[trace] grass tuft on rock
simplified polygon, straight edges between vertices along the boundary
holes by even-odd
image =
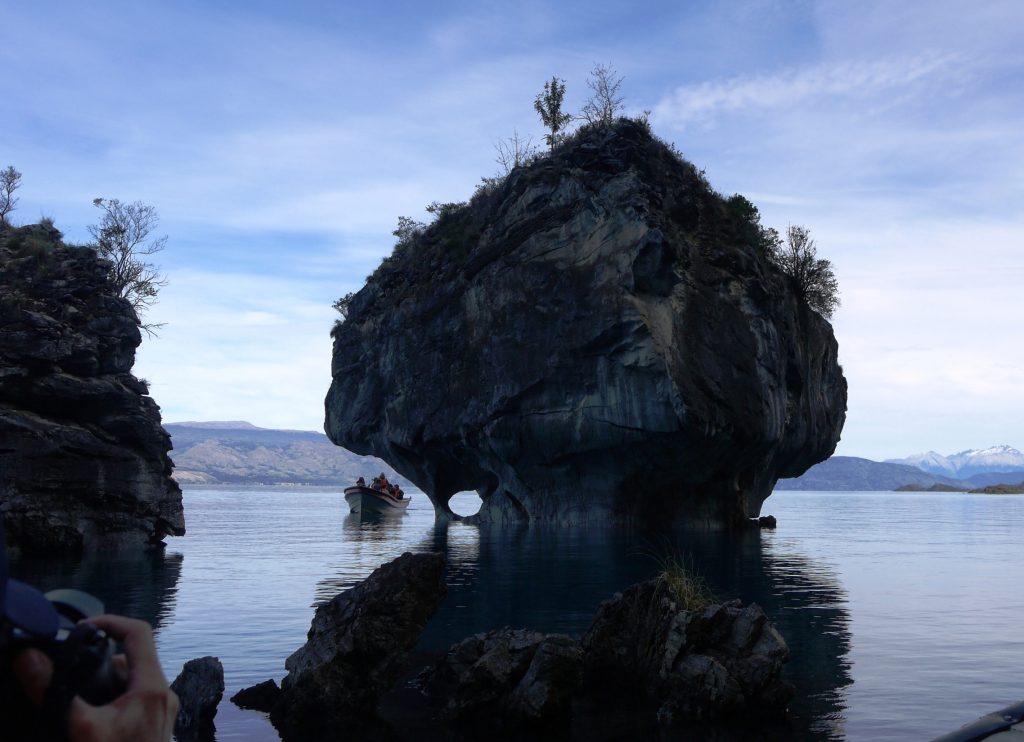
[[[688,566],[683,559],[676,555],[671,555],[663,559],[662,564],[663,568],[659,576],[665,583],[679,602],[682,609],[690,611],[698,611],[715,602],[715,597],[706,584],[704,580],[692,566]]]

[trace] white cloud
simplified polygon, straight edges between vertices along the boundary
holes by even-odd
[[[953,218],[938,221],[882,220],[886,227],[875,231],[869,223],[843,237],[842,258],[836,260],[843,302],[834,322],[841,360],[850,386],[849,417],[839,454],[884,458],[927,449],[950,451],[998,443],[1021,446],[1019,420],[1024,407],[1024,351],[1021,347],[1019,284],[1024,271],[1024,256],[1017,246],[1024,220],[986,224]]]
[[[742,76],[722,81],[710,81],[678,88],[654,107],[653,116],[656,123],[668,126],[680,126],[692,121],[708,120],[717,115],[741,111],[762,113],[767,109],[786,109],[825,99],[861,100],[898,91],[904,92],[911,88],[929,89],[939,77],[948,82],[951,71],[960,69],[962,61],[953,56],[926,55],[878,60],[851,60],[793,69],[769,75]]]
[[[260,426],[318,430],[322,427],[323,399],[330,384],[331,326],[336,317],[327,298],[330,287],[322,282],[256,275],[183,271],[164,289],[150,319],[168,322],[157,338],[145,339],[139,351],[135,373],[150,380],[152,395],[161,406],[167,421],[193,419],[246,419]]]

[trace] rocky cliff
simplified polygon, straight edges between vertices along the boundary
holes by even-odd
[[[758,223],[712,190],[701,173],[635,122],[621,121],[614,127],[585,131],[551,155],[511,173],[499,186],[481,191],[467,206],[443,206],[435,224],[399,244],[347,307],[347,318],[334,329],[333,382],[326,400],[326,430],[333,441],[355,452],[380,457],[430,495],[440,516],[451,515],[447,502],[456,491],[477,490],[482,497],[481,520],[536,519],[568,523],[634,516],[722,523],[756,516],[778,478],[798,475],[833,452],[845,419],[846,383],[837,362],[837,344],[829,323],[805,304],[763,251]]]
[[[170,438],[161,426],[159,407],[148,394],[146,383],[130,373],[141,340],[137,317],[127,301],[117,298],[107,278],[107,267],[91,249],[63,245],[60,233],[47,223],[14,229],[0,225],[0,364],[0,505],[11,544],[26,549],[77,551],[96,546],[153,542],[185,531],[180,489],[171,477]]]

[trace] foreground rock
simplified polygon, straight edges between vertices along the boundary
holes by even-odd
[[[271,711],[271,720],[286,739],[316,738],[372,718],[381,695],[391,688],[403,670],[405,658],[447,592],[442,577],[444,566],[443,556],[435,553],[419,554],[406,553],[391,562],[380,567],[361,583],[320,606],[315,613],[306,644],[288,658],[285,664],[288,674],[282,682],[280,697]]]
[[[177,694],[180,704],[174,732],[180,742],[187,740],[213,740],[215,731],[214,718],[225,689],[223,666],[217,657],[208,656],[186,662],[180,674],[171,684],[171,689]]]
[[[239,691],[230,699],[238,708],[261,711],[269,713],[280,698],[281,691],[275,680],[267,680]]]
[[[656,702],[658,721],[666,725],[687,721],[703,721],[734,717],[740,714],[782,715],[794,691],[781,677],[782,666],[789,658],[788,646],[756,604],[743,605],[738,601],[709,605],[698,610],[685,610],[662,578],[632,586],[601,605],[592,627],[583,638],[586,683],[590,692],[608,693],[641,688]]]
[[[497,723],[512,726],[567,722],[573,696],[579,688],[582,678],[583,654],[578,641],[566,635],[550,634],[506,628],[471,637],[453,646],[441,661],[423,676],[425,693],[442,705],[438,715],[441,720],[481,725],[490,728]]]
[[[452,645],[445,655],[413,678],[405,658],[445,594],[441,554],[406,554],[374,571],[366,580],[318,608],[306,644],[285,662],[289,672],[280,690],[272,680],[242,691],[233,700],[243,708],[270,709],[271,719],[285,740],[353,739],[593,739],[607,722],[645,736],[682,732],[706,739],[748,739],[749,732],[771,728],[787,735],[784,713],[794,689],[779,677],[790,652],[759,606],[732,601],[685,611],[663,577],[633,586],[602,604],[582,642],[566,635],[507,628],[477,634]]]
[[[503,183],[461,207],[447,208],[427,231],[403,241],[348,304],[346,319],[334,328],[333,382],[326,400],[326,429],[332,440],[350,450],[380,457],[430,496],[440,517],[452,517],[448,501],[456,491],[476,490],[483,499],[480,520],[537,519],[568,523],[638,516],[732,524],[757,516],[778,477],[794,477],[833,453],[845,420],[846,390],[831,325],[804,302],[767,256],[758,222],[743,200],[723,200],[697,171],[633,121],[590,131],[532,165],[514,170]]]
[[[97,545],[142,544],[185,533],[180,489],[171,477],[170,438],[162,427],[158,406],[148,394],[146,383],[130,374],[141,339],[137,316],[127,301],[117,297],[107,278],[107,266],[91,249],[65,246],[58,231],[46,223],[14,229],[0,226],[0,502],[11,546],[50,551],[78,551]]]

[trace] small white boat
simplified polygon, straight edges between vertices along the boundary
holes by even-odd
[[[351,513],[384,513],[404,511],[408,506],[411,498],[407,496],[400,499],[394,497],[385,492],[374,490],[368,487],[352,486],[344,490],[345,498]]]

